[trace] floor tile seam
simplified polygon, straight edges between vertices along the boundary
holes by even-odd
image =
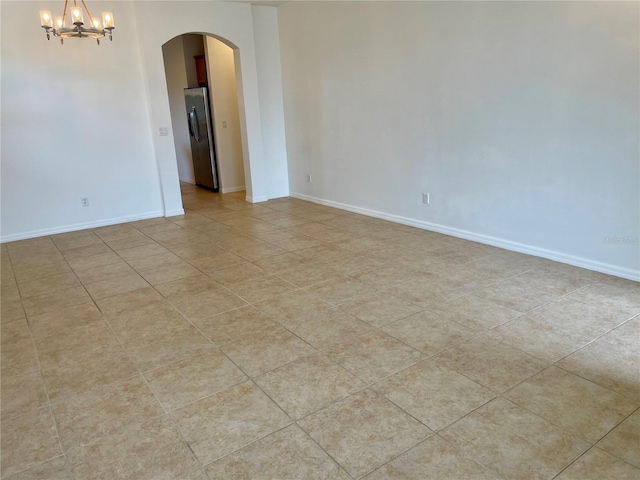
[[[45,465],[45,464],[58,459],[63,458],[65,462],[65,465],[69,466],[66,459],[66,455],[64,452],[59,455],[37,463],[29,465],[29,466],[21,470],[17,471],[13,473],[5,479],[7,480],[11,480],[21,473],[25,473],[31,469],[39,467]],[[1,476],[2,480],[5,480],[4,476]]]
[[[597,443],[620,424],[624,419],[617,423],[596,441],[589,440],[582,435],[574,432],[569,428],[551,419],[546,417],[541,413],[536,412],[529,407],[518,402],[517,400],[509,398],[505,395],[517,387],[514,387],[500,394],[500,397],[526,410],[530,413],[544,420],[558,429],[590,445],[590,448],[596,446]],[[626,416],[625,419],[633,413]]]
[[[62,455],[67,455],[62,444],[60,432],[58,426],[58,421],[54,413],[53,404],[50,397],[49,390],[46,383],[45,378],[40,359],[40,356],[36,347],[35,340],[31,331],[29,327],[29,331],[33,349],[35,354],[38,365],[38,370],[42,384],[45,392],[50,421],[52,422],[55,430],[58,447]],[[52,460],[50,458],[46,461]]]
[[[275,430],[261,436],[246,443],[223,455],[216,457],[207,463],[203,463],[191,449],[190,443],[188,443],[190,449],[194,454],[198,460],[198,462],[202,465],[202,469],[206,471],[206,468],[212,464],[238,452],[266,438],[270,437],[270,436],[296,424],[294,420],[287,415],[287,418],[289,418],[289,422],[287,424],[280,427]],[[209,436],[199,440],[194,440],[194,442],[199,442],[213,438]],[[274,401],[270,399],[272,402]]]
[[[595,445],[585,440],[580,436],[573,433],[559,426],[538,414],[503,396],[503,394],[498,394],[493,398],[482,405],[474,409],[437,432],[435,433],[438,435],[448,429],[451,429],[452,426],[462,421],[490,403],[494,402],[498,399],[504,400],[510,403],[532,415],[555,428],[564,434],[568,435],[581,442],[589,446],[564,468],[569,466],[574,461],[594,446]],[[475,458],[471,453],[465,451],[467,455],[478,463],[485,466],[480,460]],[[459,450],[464,451],[463,448],[452,444]],[[487,467],[493,470],[495,468]]]
[[[160,400],[151,386],[149,382],[137,364],[133,360],[121,340],[117,335],[109,321],[105,318],[112,332],[117,339],[123,349],[127,354],[130,360],[137,372],[137,376],[139,376],[153,396],[163,413],[163,416],[169,419],[174,429],[178,432],[181,440],[192,454],[195,460],[200,466],[201,469],[203,466],[199,459],[195,454],[186,438],[176,421]],[[155,420],[158,417],[154,417]]]
[[[241,298],[245,301],[250,304],[257,303],[268,300],[274,297],[276,295],[265,298],[251,302],[243,297],[238,293],[230,289],[233,287],[236,287],[243,284],[258,280],[264,279],[269,277],[274,276],[291,286],[293,288],[291,291],[280,294],[284,295],[300,289],[298,286],[272,273],[270,273],[263,277],[257,277],[248,279],[242,282],[228,286],[224,285],[223,286],[233,293]]]
[[[562,475],[562,473],[569,469],[571,466],[575,464],[583,457],[589,452],[594,449],[596,449],[600,450],[602,449],[598,449],[595,445],[593,445],[583,452],[575,459],[567,465],[559,472],[555,475],[553,476],[551,480],[558,478]]]
[[[594,443],[593,446],[598,448],[623,461],[629,464],[629,462],[623,459],[612,453],[610,453],[599,445],[604,439],[607,436],[636,413],[640,412],[640,406],[635,408],[619,422],[605,434]],[[635,468],[640,468],[639,466]]]
[[[491,393],[492,397],[475,407],[470,411],[458,418],[450,422],[441,428],[435,429],[419,419],[403,407],[397,404],[397,403],[375,388],[377,384],[390,377],[390,376],[370,386],[370,388],[393,404],[426,427],[434,434],[437,434],[475,411],[493,401],[501,395],[475,382],[475,383]]]
[[[371,473],[386,464],[392,461],[434,436],[437,432],[433,430],[421,421],[379,392],[369,386],[356,392],[354,392],[340,399],[335,401],[330,404],[302,417],[296,421],[297,426],[304,431],[306,435],[310,438],[321,448],[344,470],[354,479],[360,479]],[[363,474],[355,477],[348,472],[345,467],[341,464],[322,447],[300,424],[298,423],[320,412],[327,410],[338,403],[364,391],[365,390],[371,390],[377,396],[381,397],[402,413],[410,417],[428,430],[428,434],[418,442],[397,454],[387,461],[384,464],[367,471]]]

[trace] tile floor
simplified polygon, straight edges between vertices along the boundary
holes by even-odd
[[[1,415],[2,479],[277,479],[640,479],[640,286],[636,283],[455,238],[369,218],[289,198],[254,205],[243,202],[243,194],[220,195],[182,185],[186,215],[123,224],[2,245],[2,390]]]

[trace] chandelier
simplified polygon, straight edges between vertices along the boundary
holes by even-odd
[[[62,16],[52,17],[51,12],[47,10],[42,10],[39,12],[41,25],[45,30],[47,39],[52,35],[60,38],[61,44],[63,44],[65,38],[95,38],[100,45],[100,38],[108,35],[112,41],[112,33],[115,27],[113,14],[110,12],[102,12],[101,19],[97,17],[92,16],[84,0],[80,0],[82,7],[77,5],[76,0],[73,0],[73,7],[69,7],[72,26],[66,27],[67,11],[69,0],[65,0]],[[83,10],[85,11],[89,21],[89,25],[85,28]]]

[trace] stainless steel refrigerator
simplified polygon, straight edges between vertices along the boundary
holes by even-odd
[[[219,187],[217,172],[215,149],[207,87],[198,87],[196,88],[184,88],[185,100],[190,136],[193,163],[196,185],[202,187],[218,191]]]

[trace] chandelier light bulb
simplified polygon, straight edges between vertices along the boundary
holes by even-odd
[[[102,12],[102,19],[103,25],[105,29],[113,29],[114,27],[114,18],[112,13],[110,12]]]
[[[55,27],[59,29],[64,27],[64,24],[63,17],[59,16],[54,18],[54,23]]]
[[[79,7],[71,7],[71,12],[73,23],[83,23],[83,16],[82,9]]]
[[[47,10],[44,10],[40,11],[40,16],[41,26],[44,27],[49,27],[49,28],[53,27],[51,12]]]
[[[99,24],[101,23],[99,19],[95,18],[92,22],[94,28],[99,29],[101,25]]]

